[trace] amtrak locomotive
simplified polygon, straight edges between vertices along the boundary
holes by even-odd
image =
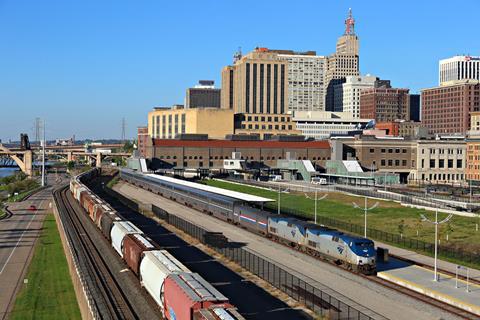
[[[186,186],[182,183],[176,183],[175,180],[182,181],[177,179],[168,179],[168,181],[156,178],[155,175],[145,175],[122,169],[119,174],[123,180],[165,197],[214,216],[219,219],[238,225],[246,229],[292,247],[315,257],[330,261],[349,270],[366,274],[376,274],[376,251],[372,240],[344,233],[337,230],[304,221],[291,217],[274,214],[236,201],[230,197]]]

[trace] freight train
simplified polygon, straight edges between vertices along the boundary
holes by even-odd
[[[274,214],[227,196],[213,192],[209,192],[207,188],[196,188],[188,185],[182,180],[150,174],[140,174],[128,169],[121,169],[120,178],[132,184],[195,209],[213,216],[224,221],[240,226],[250,231],[284,244],[318,258],[332,262],[349,270],[369,275],[376,273],[376,251],[372,240],[344,233],[337,230],[304,221],[291,217]]]
[[[95,195],[83,182],[90,180],[99,174],[99,169],[94,169],[71,179],[70,184],[70,190],[73,196],[100,231],[108,240],[113,248],[125,262],[132,271],[139,279],[141,284],[161,309],[164,318],[179,320],[244,320],[229,300],[198,274],[192,272],[166,250],[160,250],[155,242],[149,238],[138,228],[132,223],[124,219],[108,204],[103,200]]]

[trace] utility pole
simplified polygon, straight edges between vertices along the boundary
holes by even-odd
[[[438,244],[438,225],[448,222],[453,216],[453,214],[449,214],[444,220],[440,221],[438,221],[438,208],[436,208],[435,213],[435,221],[432,221],[428,219],[425,215],[421,214],[421,217],[422,221],[430,222],[430,223],[434,224],[435,228],[435,238],[434,257],[434,281],[438,281],[437,270],[437,264]]]
[[[124,116],[122,119],[122,142],[125,142],[126,132],[126,122]]]
[[[45,155],[46,137],[46,132],[45,128],[46,126],[46,122],[44,119],[43,124],[43,144],[42,151],[43,149],[42,156],[42,176],[41,185],[43,188],[46,184],[45,177]]]
[[[364,211],[364,238],[367,238],[367,215],[368,211],[375,209],[379,204],[379,202],[376,202],[373,206],[369,208],[368,205],[367,201],[367,197],[365,196],[364,208],[361,207],[354,202],[352,203],[354,208],[356,208]]]

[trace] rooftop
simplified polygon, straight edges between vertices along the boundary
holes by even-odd
[[[170,177],[153,174],[147,174],[147,176],[153,178],[164,181],[188,187],[212,193],[223,196],[229,197],[234,199],[252,203],[254,202],[258,203],[271,202],[275,200],[267,198],[257,196],[239,192],[224,189],[184,180],[174,178]]]

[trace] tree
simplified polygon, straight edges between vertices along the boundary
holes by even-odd
[[[134,148],[134,146],[132,142],[130,141],[126,141],[123,147],[123,151],[127,153],[129,153],[133,152]]]
[[[75,162],[73,161],[69,161],[67,164],[67,170],[70,171],[75,167]]]

